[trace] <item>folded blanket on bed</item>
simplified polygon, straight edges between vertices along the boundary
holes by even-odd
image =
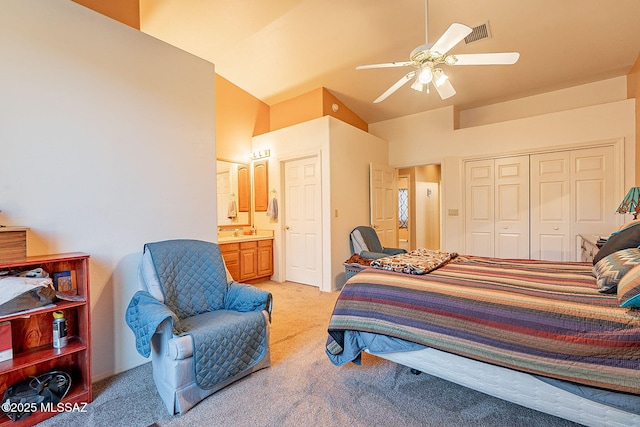
[[[428,273],[446,264],[458,256],[456,252],[445,252],[423,248],[420,248],[407,253],[395,255],[377,259],[372,262],[371,266],[378,269],[419,275]]]

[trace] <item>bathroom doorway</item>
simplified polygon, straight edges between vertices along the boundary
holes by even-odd
[[[441,249],[441,164],[398,168],[398,225],[399,247],[409,250],[420,248],[425,248],[437,250]]]

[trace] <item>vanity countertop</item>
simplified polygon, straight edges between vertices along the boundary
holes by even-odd
[[[218,244],[252,241],[265,240],[269,240],[274,238],[272,232],[268,233],[262,233],[258,232],[258,234],[254,235],[246,235],[232,236],[234,235],[228,236],[218,236]]]

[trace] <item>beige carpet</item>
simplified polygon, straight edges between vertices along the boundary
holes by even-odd
[[[61,414],[41,424],[45,426],[148,426],[154,423],[162,427],[229,426],[523,426],[570,426],[575,424],[494,398],[425,374],[413,375],[408,368],[365,354],[361,367],[351,364],[341,367],[334,366],[324,353],[327,325],[338,293],[321,293],[317,288],[291,283],[266,282],[258,286],[274,294],[274,308],[271,335],[272,366],[251,375],[214,394],[182,416],[169,416],[152,382],[150,363],[95,384],[94,399],[87,414]]]

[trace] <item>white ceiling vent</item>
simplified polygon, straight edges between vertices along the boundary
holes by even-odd
[[[468,36],[464,38],[465,44],[470,44],[482,40],[490,38],[491,36],[489,28],[489,23],[488,21],[480,25],[472,28],[472,32]]]

